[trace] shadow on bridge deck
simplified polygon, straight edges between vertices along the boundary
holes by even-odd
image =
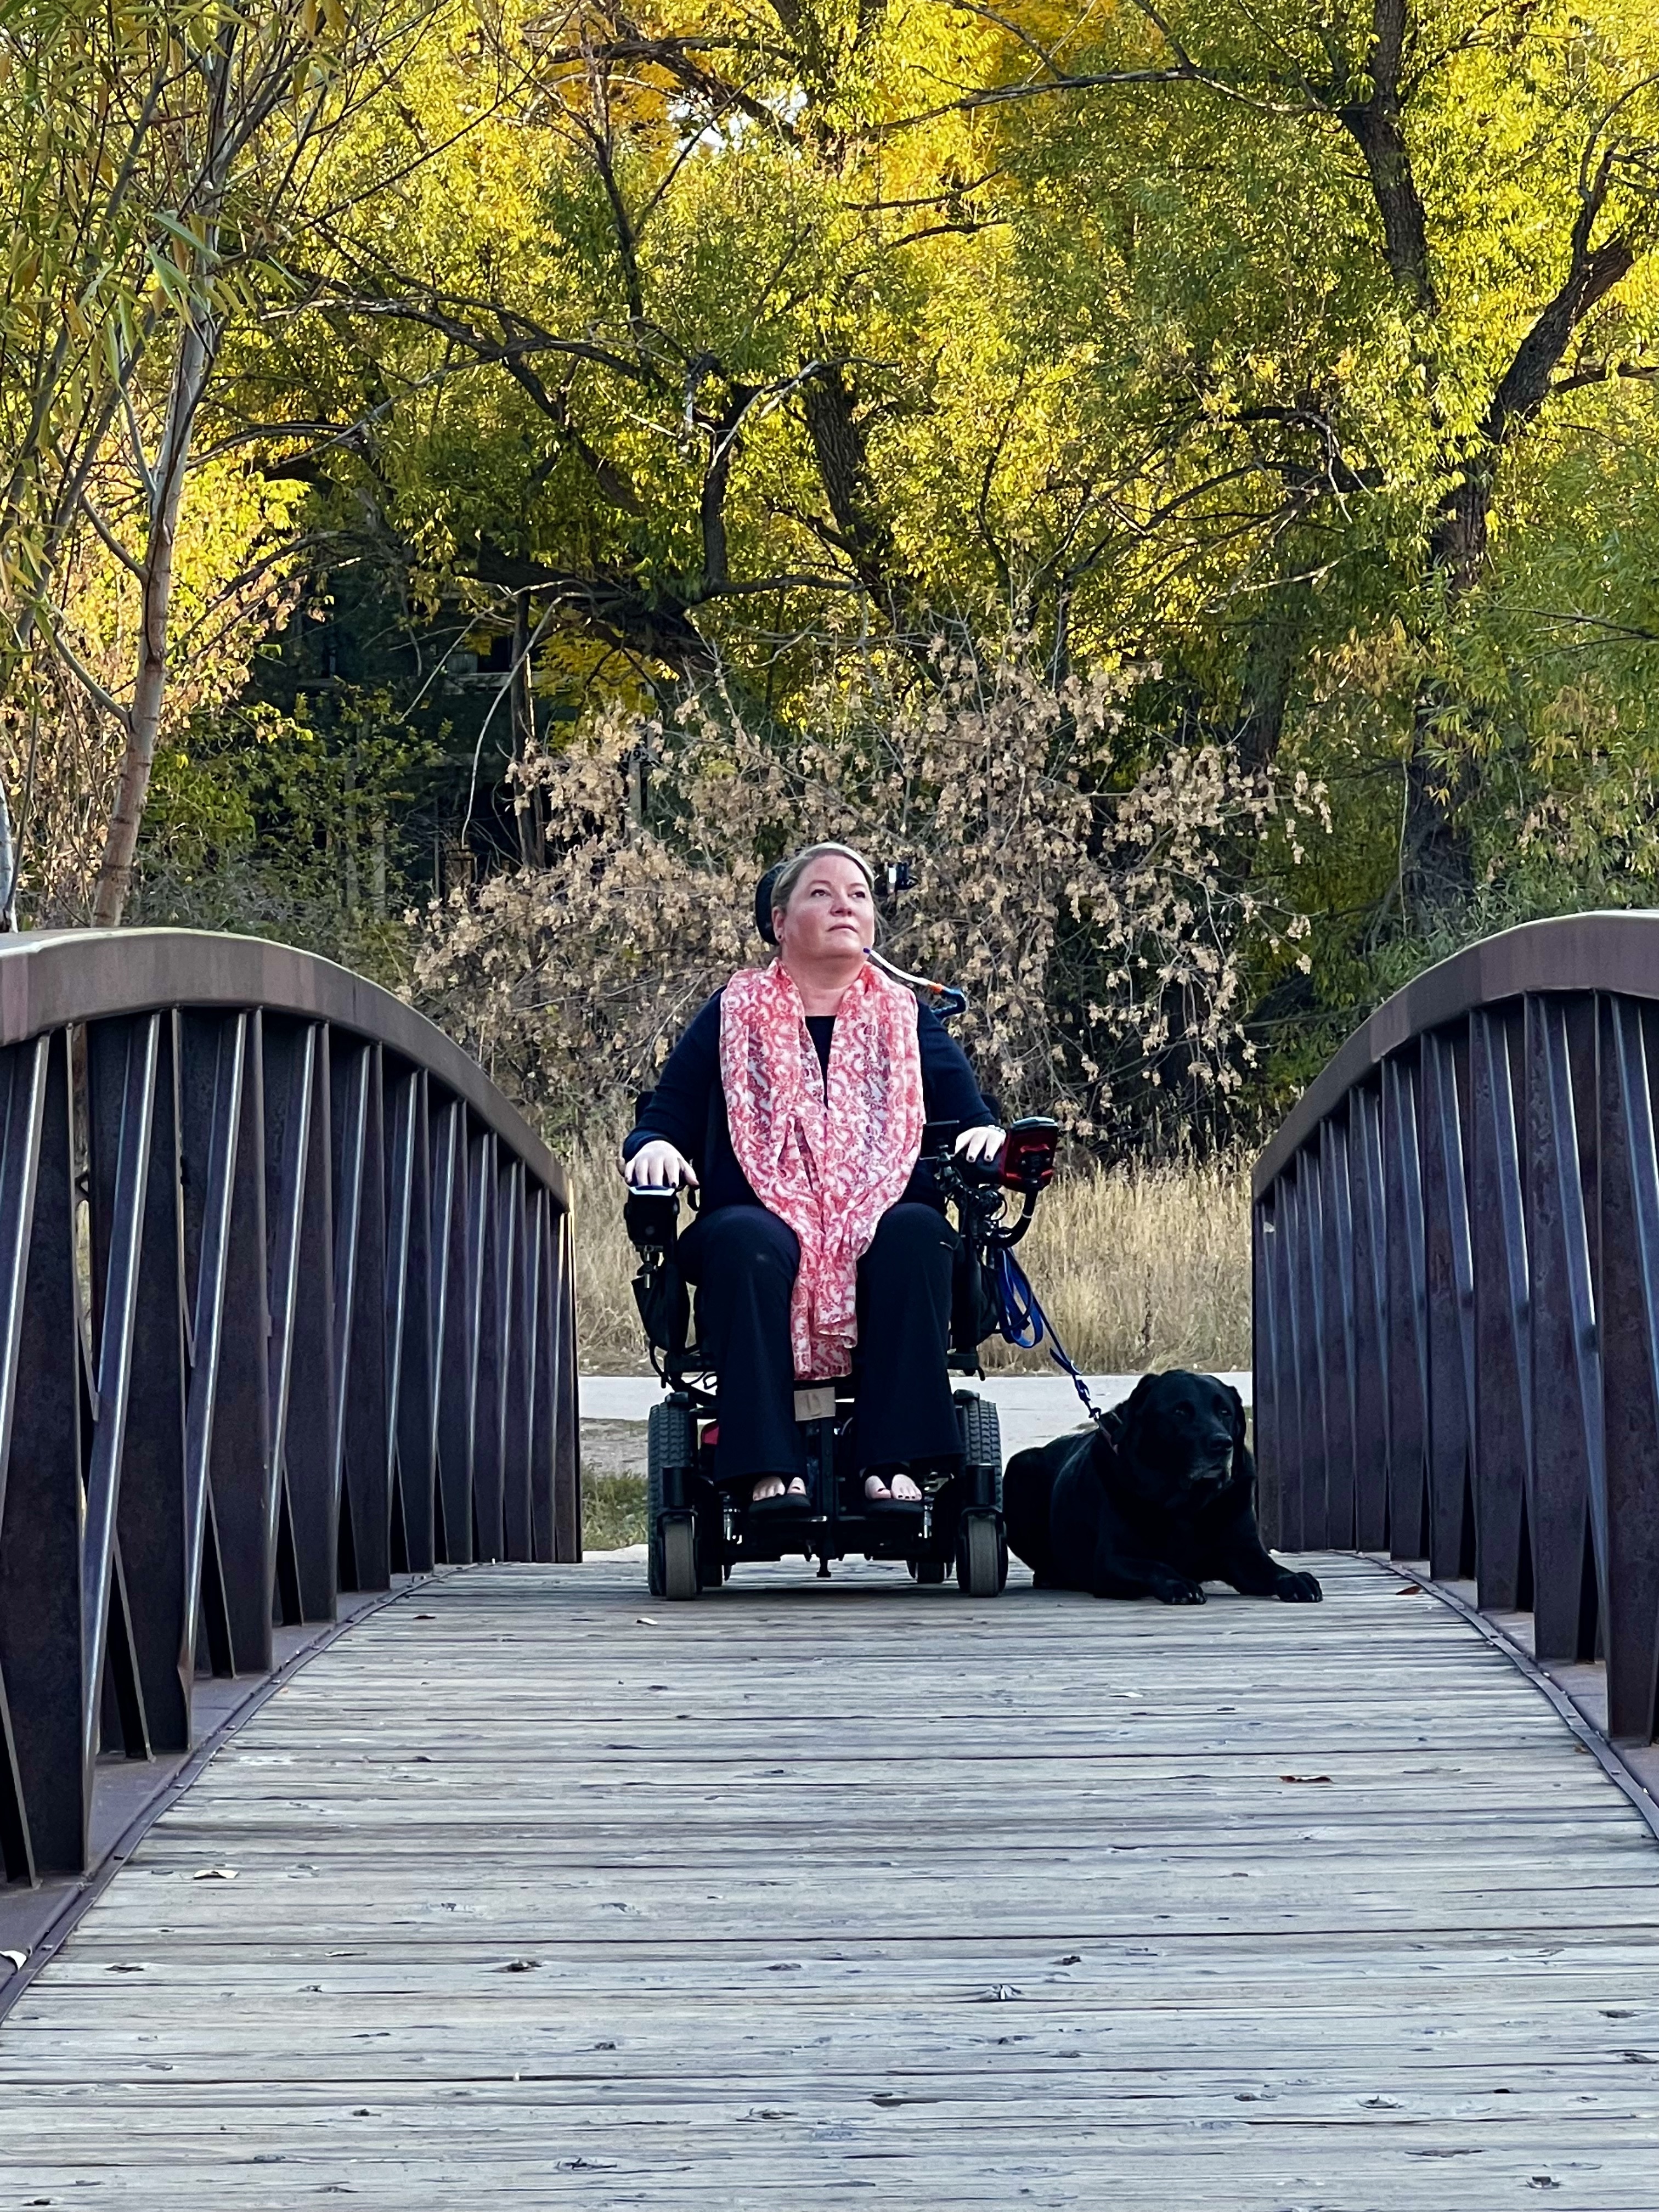
[[[1627,1802],[1509,1661],[1432,1598],[1355,1558],[1321,1559],[1329,1601],[1316,1612],[1218,1596],[1200,1613],[1010,1592],[982,1605],[867,1567],[817,1585],[780,1570],[681,1609],[647,1601],[637,1566],[475,1568],[422,1585],[350,1632],[281,1690],[161,1820],[0,2031],[0,2160],[5,2205],[291,2209],[331,2192],[388,2212],[491,2206],[818,2207],[856,2195],[922,2207],[1393,2208],[1659,2208],[1659,1850]]]

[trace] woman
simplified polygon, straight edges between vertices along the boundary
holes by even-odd
[[[919,1149],[926,1121],[957,1122],[957,1150],[989,1159],[1003,1142],[965,1057],[931,1012],[865,957],[876,933],[873,879],[867,864],[848,847],[821,843],[798,854],[776,874],[770,915],[779,957],[766,970],[741,970],[701,1009],[672,1054],[639,1125],[623,1145],[623,1171],[636,1188],[701,1187],[702,1207],[678,1248],[687,1278],[698,1285],[698,1339],[720,1376],[717,1476],[751,1483],[754,1504],[803,1498],[804,1455],[793,1406],[795,1385],[847,1375],[860,1348],[855,1442],[867,1500],[914,1509],[922,1495],[909,1469],[948,1461],[960,1449],[945,1360],[957,1239]]]

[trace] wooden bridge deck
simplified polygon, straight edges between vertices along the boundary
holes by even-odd
[[[1010,1594],[982,1606],[866,1567],[816,1585],[787,1571],[750,1576],[693,1608],[647,1603],[635,1566],[479,1569],[424,1585],[349,1633],[275,1697],[159,1826],[0,2030],[0,2203],[287,2212],[331,2194],[388,2212],[495,2212],[495,2207],[1100,2206],[1264,2212],[1554,2205],[1646,2212],[1659,2209],[1659,1850],[1629,1805],[1527,1681],[1452,1613],[1363,1561],[1322,1560],[1330,1601],[1316,1611],[1217,1597],[1201,1612]]]

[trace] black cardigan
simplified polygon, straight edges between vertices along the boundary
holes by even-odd
[[[635,1127],[623,1146],[624,1160],[653,1139],[665,1139],[691,1161],[699,1178],[703,1212],[733,1205],[760,1203],[732,1152],[720,1069],[720,992],[715,993],[693,1018],[668,1058],[655,1090],[640,1109]],[[926,1116],[930,1121],[955,1121],[963,1129],[993,1123],[995,1117],[982,1097],[968,1058],[931,1011],[917,1003],[918,1034]],[[902,1200],[943,1206],[930,1164],[919,1162]],[[822,1033],[813,1040],[828,1057]]]

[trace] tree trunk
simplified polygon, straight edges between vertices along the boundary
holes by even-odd
[[[1474,894],[1475,874],[1473,841],[1468,826],[1459,819],[1461,807],[1470,794],[1471,772],[1467,754],[1450,755],[1437,744],[1433,732],[1444,702],[1437,685],[1430,684],[1420,692],[1414,707],[1412,750],[1407,763],[1399,877],[1401,902],[1405,914],[1420,925],[1461,912]]]
[[[3,785],[0,785],[0,929],[9,933],[16,929],[17,854],[12,818]]]
[[[1252,629],[1246,653],[1232,741],[1236,757],[1245,769],[1257,772],[1271,766],[1278,751],[1296,677],[1303,665],[1307,633],[1314,605],[1313,586],[1304,575],[1282,580],[1267,596],[1266,605]]]
[[[1522,337],[1486,411],[1479,447],[1462,461],[1443,501],[1431,535],[1427,582],[1453,608],[1474,587],[1486,564],[1491,510],[1504,452],[1542,410],[1576,329],[1635,265],[1635,249],[1622,233],[1593,245],[1593,228],[1603,205],[1613,165],[1610,149],[1587,186],[1571,238],[1569,266],[1562,283]],[[1430,678],[1414,702],[1413,746],[1407,766],[1399,888],[1406,913],[1421,921],[1458,910],[1474,890],[1474,869],[1471,835],[1459,816],[1475,780],[1467,753],[1452,764],[1435,736],[1446,702],[1438,679]]]
[[[166,695],[169,625],[173,585],[177,526],[187,473],[194,423],[213,357],[213,331],[188,319],[181,330],[169,392],[163,434],[150,493],[149,527],[142,568],[142,617],[138,664],[126,723],[127,736],[94,897],[92,925],[112,929],[120,924],[131,889],[137,840],[144,813]]]
[[[520,769],[533,749],[535,738],[529,595],[522,591],[515,596],[509,702],[513,759]],[[527,869],[544,866],[545,858],[540,790],[526,788],[521,781],[514,789],[514,802],[521,866]]]
[[[866,592],[901,641],[925,641],[933,626],[923,596],[908,574],[887,522],[873,496],[864,427],[855,414],[855,393],[841,370],[827,370],[806,382],[802,393],[805,416],[819,475],[842,545]]]
[[[1437,736],[1449,703],[1441,679],[1431,674],[1425,677],[1413,703],[1412,744],[1406,766],[1398,883],[1401,907],[1406,918],[1421,924],[1457,913],[1474,890],[1474,862],[1471,833],[1458,814],[1473,783],[1466,756],[1455,762]],[[1453,609],[1475,585],[1485,562],[1497,459],[1496,451],[1474,457],[1447,494],[1431,532],[1425,584]]]
[[[203,280],[217,265],[222,199],[236,138],[248,121],[248,111],[234,113],[234,74],[242,23],[234,13],[227,15],[202,63],[206,100],[204,119],[205,158],[200,179],[201,246],[173,358],[160,447],[153,472],[147,477],[148,535],[140,569],[142,615],[138,664],[126,720],[127,738],[93,902],[94,927],[118,927],[128,900],[166,695],[177,529],[188,473],[193,433],[221,336]],[[142,474],[144,456],[135,451],[135,461]]]

